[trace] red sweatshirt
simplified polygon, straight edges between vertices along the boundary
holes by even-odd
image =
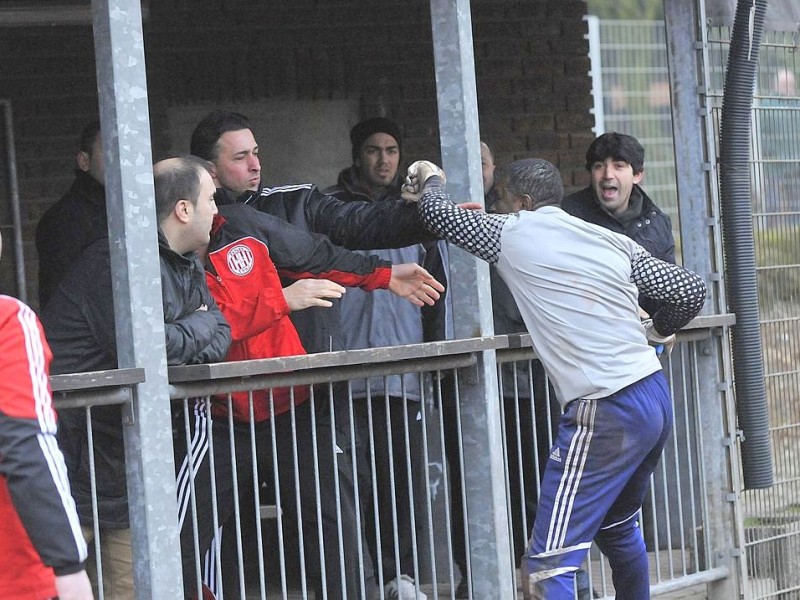
[[[231,329],[233,342],[226,358],[231,361],[307,354],[288,315],[290,311],[283,294],[280,274],[291,279],[310,278],[326,278],[345,286],[357,286],[369,291],[388,288],[392,265],[375,257],[367,257],[336,247],[325,237],[306,232],[270,215],[257,211],[246,205],[239,204],[220,207],[220,214],[215,217],[208,257],[207,284]],[[269,392],[256,390],[253,394],[254,421],[270,419]],[[233,417],[239,421],[249,421],[248,393],[233,393]],[[273,395],[275,416],[290,408],[290,394],[288,388],[274,388]],[[227,399],[214,399],[214,415],[227,415]],[[308,387],[296,387],[294,391],[295,405],[308,399]]]

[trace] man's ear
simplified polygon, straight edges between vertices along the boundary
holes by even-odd
[[[174,207],[173,211],[177,219],[182,223],[188,223],[191,217],[193,206],[191,202],[187,200],[182,199],[177,201]]]
[[[84,151],[78,151],[76,155],[76,162],[79,169],[84,172],[88,172],[90,169],[90,158],[88,153]]]
[[[643,170],[636,174],[634,174],[633,181],[635,184],[639,184],[643,179],[644,175],[644,169],[641,169]]]
[[[519,195],[515,196],[515,200],[518,202],[520,210],[532,210],[534,203],[532,199],[527,193],[523,195]]]
[[[209,161],[209,165],[207,169],[208,172],[211,177],[214,184],[217,189],[223,187],[218,180],[216,173],[216,169],[213,163]]]

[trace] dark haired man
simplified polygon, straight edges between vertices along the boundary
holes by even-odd
[[[75,179],[69,190],[52,206],[41,217],[36,230],[36,246],[39,258],[39,307],[43,309],[61,278],[84,249],[97,240],[108,237],[104,181],[104,162],[100,131],[100,122],[96,120],[86,125],[80,135],[76,157]]]
[[[674,264],[675,245],[670,218],[653,202],[639,185],[643,179],[645,150],[634,136],[614,132],[610,132],[597,137],[588,148],[586,155],[586,167],[592,177],[589,186],[564,198],[560,207],[567,213],[610,230],[626,235],[645,248],[653,257]],[[640,306],[651,315],[657,308],[657,303],[645,297],[639,297]]]
[[[697,274],[658,259],[627,237],[574,218],[559,208],[563,193],[562,177],[553,165],[539,158],[516,161],[495,176],[499,205],[510,207],[518,203],[521,210],[507,214],[488,214],[463,210],[450,203],[434,164],[419,162],[409,168],[410,193],[422,191],[418,207],[426,224],[433,231],[495,266],[517,302],[535,350],[552,382],[564,409],[545,471],[532,535],[521,565],[524,598],[570,600],[575,597],[575,575],[594,540],[609,559],[615,588],[631,598],[649,598],[649,571],[646,549],[636,520],[650,479],[672,426],[672,410],[668,387],[653,345],[674,343],[674,334],[700,311],[705,299],[705,284]],[[646,327],[640,320],[636,298],[640,292],[661,303]]]
[[[408,204],[395,192],[381,202],[361,200],[346,202],[321,192],[313,183],[267,188],[261,180],[260,149],[255,139],[249,119],[240,113],[218,110],[210,113],[199,122],[191,137],[191,153],[212,162],[212,172],[217,188],[216,200],[220,204],[244,203],[307,231],[325,235],[335,244],[351,250],[362,249],[398,248],[434,239],[422,225],[415,207]],[[335,299],[330,309],[315,306],[289,315],[307,353],[345,350],[339,302]],[[352,443],[349,433],[336,436],[337,448],[341,449],[338,473],[344,485],[357,474],[352,473],[350,452]],[[347,398],[346,382],[336,382],[333,386],[334,398]],[[328,398],[328,386],[319,390],[319,398]],[[317,427],[333,425],[324,418],[317,421]],[[363,562],[370,564],[372,560],[367,546]],[[348,579],[342,583],[350,589],[359,584]],[[346,411],[337,410],[336,415],[337,424]]]
[[[157,216],[167,362],[173,365],[223,361],[231,341],[230,329],[206,286],[204,271],[194,251],[209,244],[209,233],[216,210],[213,181],[201,161],[188,157],[162,160],[153,167]],[[93,449],[88,448],[86,411],[82,410],[62,410],[59,434],[84,535],[89,540],[94,537],[95,525],[100,533],[105,598],[125,599],[134,597],[133,574],[121,413],[119,404],[92,408]],[[52,373],[60,374],[112,369],[118,367],[109,246],[106,238],[88,247],[59,282],[41,317],[53,354]],[[210,483],[201,483],[197,478],[208,477],[207,439],[202,433],[208,429],[208,409],[201,400],[188,401],[190,436],[197,436],[197,445],[187,442],[183,414],[175,414],[173,428],[182,530],[181,540],[184,552],[184,581],[188,596],[195,593],[191,519],[185,519],[188,510],[189,468],[179,463],[187,457],[185,447],[192,447],[197,495],[210,489]],[[210,498],[196,501],[201,549],[207,547],[214,533]],[[224,443],[228,428],[214,428],[215,445]],[[93,524],[92,479],[96,487],[98,523]],[[229,496],[217,489],[220,514],[230,507],[222,505]],[[226,464],[215,463],[218,481],[222,480]],[[89,450],[95,451],[95,471],[89,472]]]

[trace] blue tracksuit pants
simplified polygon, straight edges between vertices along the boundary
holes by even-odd
[[[558,431],[544,474],[538,508],[529,545],[521,565],[526,597],[547,600],[574,599],[574,574],[583,561],[593,540],[609,560],[617,599],[641,600],[649,598],[649,569],[644,541],[638,525],[638,514],[654,470],[672,426],[672,409],[669,391],[663,373],[659,371],[603,399],[577,399],[568,405],[559,423]]]

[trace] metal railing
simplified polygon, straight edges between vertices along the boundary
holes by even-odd
[[[427,598],[453,598],[463,578],[463,589],[475,597],[469,578],[478,566],[469,534],[468,494],[491,495],[489,477],[483,490],[465,486],[462,474],[470,468],[470,456],[482,451],[461,436],[460,390],[474,374],[481,352],[495,350],[501,384],[496,406],[503,416],[506,494],[512,544],[501,554],[516,565],[527,539],[538,492],[538,481],[559,412],[548,409],[551,392],[525,334],[284,358],[170,368],[170,391],[174,408],[173,424],[183,422],[184,432],[194,432],[188,421],[200,410],[213,417],[209,422],[212,491],[191,488],[186,514],[194,541],[193,570],[223,598],[368,597],[404,573]],[[731,434],[724,430],[727,396],[701,393],[709,361],[717,375],[716,388],[725,389],[725,378],[712,347],[723,343],[732,320],[727,316],[697,318],[683,333],[670,359],[665,362],[674,397],[675,429],[654,478],[641,520],[651,561],[654,594],[731,578],[731,568],[719,559],[716,532],[734,530],[733,509],[716,505],[719,490],[731,490],[731,481],[720,479],[719,459]],[[88,414],[99,404],[126,402],[141,373],[130,371],[53,377],[57,408],[84,407]],[[197,521],[197,507],[204,502],[213,505],[213,530],[226,525],[212,544],[213,561],[196,547],[200,529],[209,525]],[[585,566],[596,594],[613,595],[608,566],[594,549]],[[418,389],[405,385],[399,397],[385,395],[387,377],[417,373]],[[232,419],[234,392],[243,392],[239,406],[246,406],[249,419]],[[271,419],[250,425],[258,402],[266,403]],[[150,559],[158,561],[158,548],[149,548]],[[95,552],[101,533],[95,526]],[[221,472],[230,479],[221,485]]]

